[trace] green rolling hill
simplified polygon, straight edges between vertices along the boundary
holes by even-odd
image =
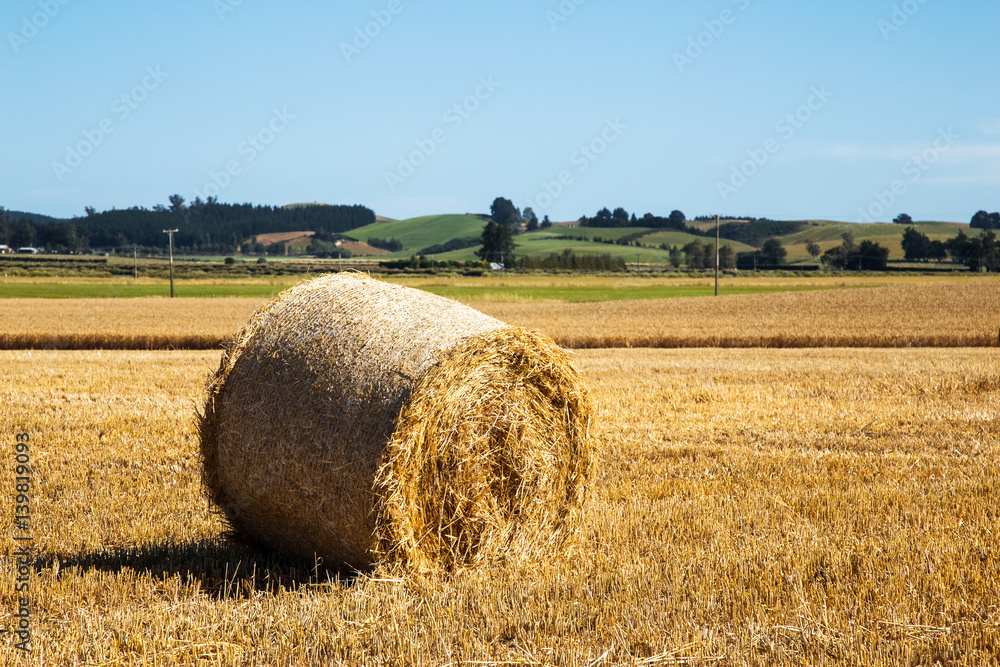
[[[683,246],[693,240],[714,243],[714,236],[698,236],[674,230],[653,229],[642,227],[604,228],[555,226],[547,229],[523,233],[515,238],[518,254],[539,257],[563,253],[567,248],[579,255],[607,254],[624,258],[626,262],[667,263],[670,255],[661,246]],[[383,258],[405,258],[430,246],[443,244],[453,239],[479,236],[485,223],[481,217],[459,214],[425,216],[404,220],[382,221],[351,231],[348,235],[364,242],[372,237],[401,239],[404,249]],[[849,230],[857,241],[868,239],[889,247],[891,260],[903,260],[901,242],[905,226],[888,223],[861,224],[824,220],[795,220],[797,231],[778,237],[788,251],[787,261],[792,264],[816,264],[805,248],[808,242],[816,242],[823,252],[841,243],[843,234]],[[966,224],[932,221],[913,223],[916,228],[933,240],[946,240],[952,238],[961,230],[970,235],[978,234],[979,230],[971,229]],[[436,260],[476,260],[476,246],[433,255]],[[751,251],[754,246],[724,238],[721,242],[739,252]],[[612,241],[629,236],[629,246],[593,240]],[[715,225],[698,224],[710,233]]]
[[[452,239],[479,236],[487,222],[480,217],[459,214],[425,216],[404,220],[379,222],[352,230],[345,235],[366,242],[372,237],[385,239],[397,238],[403,243],[404,249],[401,253],[393,253],[393,256],[407,256],[429,246],[442,244]]]

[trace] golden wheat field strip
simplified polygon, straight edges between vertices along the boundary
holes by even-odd
[[[1000,345],[1000,280],[969,280],[868,288],[769,294],[590,303],[534,302],[475,302],[471,305],[505,322],[542,331],[564,346],[574,348],[649,347],[677,348],[692,347],[979,347]],[[185,299],[139,298],[135,299],[12,299],[0,301],[0,349],[217,349],[244,324],[264,299]]]
[[[0,349],[216,349],[246,322],[255,309],[266,303],[267,299],[247,298],[187,299],[138,298],[130,299],[0,299]]]
[[[14,521],[14,438],[28,432],[32,456],[30,605],[33,652],[26,659],[11,649],[16,605],[13,531],[0,531],[0,665],[406,665],[538,664],[543,665],[1000,665],[1000,349],[654,350],[581,350],[576,356],[596,404],[592,431],[598,455],[582,534],[570,553],[541,562],[439,576],[380,571],[355,577],[228,543],[200,488],[193,415],[204,381],[219,361],[219,352],[0,351],[0,422],[5,443],[0,518],[7,527]]]
[[[944,284],[911,285],[858,289],[640,301],[559,304],[547,303],[491,303],[478,305],[484,311],[511,324],[536,328],[548,333],[562,345],[575,348],[650,347],[942,347],[995,346],[1000,344],[1000,280]]]

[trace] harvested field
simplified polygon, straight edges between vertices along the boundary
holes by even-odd
[[[220,352],[9,351],[0,353],[0,416],[9,442],[21,430],[31,435],[33,570],[30,589],[34,651],[26,661],[12,651],[0,651],[0,665],[106,664],[323,665],[337,664],[786,665],[1000,665],[1000,555],[996,549],[1000,483],[1000,351],[994,349],[904,350],[584,350],[575,355],[594,399],[597,462],[583,540],[573,553],[535,563],[402,578],[383,573],[354,577],[222,542],[223,526],[203,497],[193,410]],[[14,581],[12,535],[0,533],[0,580]],[[0,590],[0,631],[11,627],[15,593],[7,583]],[[0,490],[4,523],[10,525],[14,508],[12,484]]]
[[[8,299],[0,301],[3,312],[0,322],[0,349],[217,349],[243,325],[254,311],[269,300],[240,298],[194,299],[140,298],[136,299]]]
[[[967,280],[923,284],[807,292],[589,303],[535,302],[469,302],[473,307],[510,324],[538,330],[569,348],[668,347],[979,347],[1000,345],[1000,280]],[[259,299],[81,299],[75,300],[3,299],[4,317],[0,319],[0,349],[216,349],[241,327],[255,309],[267,301]]]
[[[276,243],[283,242],[289,245],[296,245],[307,246],[315,234],[313,231],[293,231],[291,232],[283,232],[260,234],[243,241],[244,244],[252,243],[254,239],[265,247]]]
[[[680,299],[569,304],[503,303],[478,304],[479,309],[510,324],[540,329],[562,345],[573,348],[658,347],[667,348],[702,347],[762,347],[785,348],[827,347],[950,347],[996,346],[1000,343],[1000,281],[987,282],[915,285],[858,289]]]

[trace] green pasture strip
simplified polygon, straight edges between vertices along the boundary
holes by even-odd
[[[712,285],[642,285],[618,287],[599,285],[537,286],[456,285],[417,286],[432,293],[462,301],[499,301],[546,300],[572,302],[587,302],[709,296],[715,292]],[[169,285],[130,285],[99,283],[0,283],[0,298],[123,298],[169,296]],[[181,298],[243,297],[272,298],[295,283],[284,285],[224,284],[218,285],[175,285],[176,295]],[[728,286],[724,284],[720,288],[720,294],[729,295],[836,289],[832,286],[800,285],[744,285]]]
[[[169,297],[169,285],[130,285],[106,283],[0,283],[0,298],[126,298],[162,296]],[[175,284],[175,296],[186,298],[255,297],[269,298],[292,286],[295,282],[284,285],[223,284],[215,285],[193,285]]]

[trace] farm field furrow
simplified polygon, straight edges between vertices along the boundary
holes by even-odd
[[[543,562],[521,563],[449,576],[382,571],[350,577],[225,542],[224,527],[201,493],[194,416],[206,378],[219,362],[218,351],[0,351],[0,420],[9,443],[19,431],[31,435],[33,565],[29,591],[34,652],[25,660],[13,650],[0,652],[0,665],[142,664],[283,665],[509,664],[602,665],[1000,664],[1000,557],[996,525],[1000,502],[1000,349],[794,350],[615,350],[576,352],[596,409],[592,431],[598,454],[582,534],[570,552]],[[0,633],[13,627],[16,544],[9,530],[0,534]],[[2,485],[0,521],[13,524],[14,485]]]
[[[716,298],[688,298],[569,303],[554,301],[464,301],[476,308],[505,322],[541,331],[569,348],[662,347],[926,347],[997,346],[1000,342],[1000,282],[995,279],[896,285],[858,289],[824,289],[817,291],[733,295]],[[217,349],[240,328],[266,299],[18,299],[0,300],[0,349]],[[433,289],[433,285],[418,283],[422,288]]]

